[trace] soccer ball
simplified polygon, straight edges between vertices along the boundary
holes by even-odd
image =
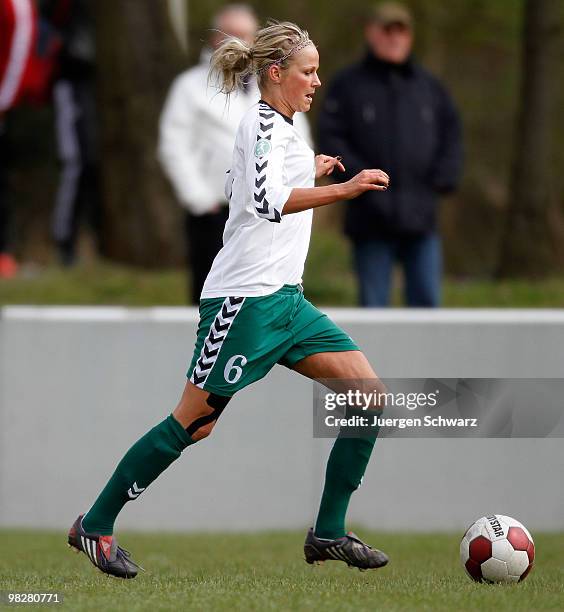
[[[468,575],[475,581],[492,583],[507,582],[518,582],[524,580],[532,568],[535,554],[534,543],[530,533],[520,522],[510,517],[502,515],[491,515],[480,518],[468,528],[461,541],[460,552],[461,561]]]

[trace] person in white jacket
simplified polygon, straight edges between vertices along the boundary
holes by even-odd
[[[192,303],[198,304],[203,285],[212,263],[223,244],[222,235],[229,212],[224,192],[226,173],[230,168],[233,147],[238,126],[246,111],[259,100],[260,94],[254,78],[228,98],[208,79],[209,63],[212,51],[222,43],[226,36],[234,36],[252,45],[258,23],[252,8],[243,4],[231,4],[223,7],[214,17],[208,46],[202,50],[199,64],[179,75],[172,84],[160,120],[158,155],[162,166],[172,185],[179,203],[186,209],[185,231],[191,288],[190,296]],[[307,142],[312,143],[306,118],[300,113],[295,123]]]

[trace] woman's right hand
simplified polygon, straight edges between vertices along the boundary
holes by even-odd
[[[346,195],[347,199],[352,199],[367,191],[382,191],[386,190],[390,183],[390,178],[384,171],[377,169],[366,169],[357,174],[351,179],[343,184],[346,188]]]

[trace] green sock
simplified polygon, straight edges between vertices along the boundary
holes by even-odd
[[[345,536],[345,517],[351,496],[360,484],[375,443],[376,435],[356,438],[337,437],[330,454],[327,465],[325,483],[322,498],[314,532],[318,538],[335,539]]]
[[[115,520],[125,503],[138,497],[173,461],[177,459],[185,448],[194,442],[182,426],[173,416],[169,415],[166,419],[150,430],[131,447],[120,462],[112,476],[90,510],[83,518],[82,525],[86,532],[107,535],[112,535]]]

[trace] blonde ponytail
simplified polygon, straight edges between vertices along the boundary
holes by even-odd
[[[253,71],[252,57],[253,53],[252,48],[236,37],[230,37],[225,40],[213,54],[211,58],[209,75],[211,79],[217,80],[217,84],[219,91],[228,95],[243,85],[245,78],[249,76]]]

